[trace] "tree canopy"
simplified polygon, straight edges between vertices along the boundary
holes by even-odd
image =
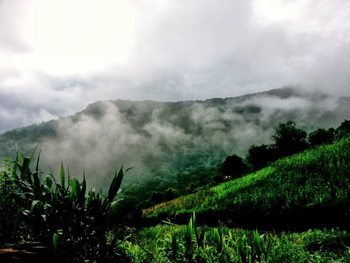
[[[272,137],[276,151],[279,157],[287,156],[304,150],[306,149],[308,145],[306,140],[307,136],[307,132],[301,129],[296,127],[296,123],[292,121],[289,121],[285,123],[281,123],[275,128],[275,132]]]

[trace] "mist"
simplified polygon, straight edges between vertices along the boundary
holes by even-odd
[[[125,184],[135,183],[159,174],[175,174],[195,165],[210,166],[221,163],[229,155],[236,154],[245,157],[250,146],[254,144],[270,143],[274,127],[280,122],[292,120],[296,121],[298,126],[309,131],[318,127],[329,127],[340,124],[342,116],[350,116],[350,111],[346,110],[339,119],[323,117],[331,112],[336,114],[339,107],[339,99],[335,96],[330,96],[319,93],[306,93],[297,89],[286,88],[268,92],[233,98],[198,101],[166,102],[144,101],[127,101],[123,100],[98,102],[90,105],[87,109],[68,118],[61,118],[55,122],[55,136],[42,136],[31,142],[32,148],[36,143],[42,152],[41,162],[44,168],[50,166],[57,173],[62,162],[73,176],[81,177],[84,170],[89,182],[95,186],[104,186],[121,166],[128,167],[134,167],[125,180]]]
[[[273,89],[289,85],[299,85],[306,92],[317,91],[339,96],[349,95],[349,33],[350,2],[345,0],[326,1],[240,0],[234,1],[190,0],[185,2],[172,0],[122,1],[82,1],[54,0],[49,3],[42,0],[19,1],[0,1],[0,132],[73,114],[96,101],[121,99],[166,101],[203,100],[215,97],[230,97]]]

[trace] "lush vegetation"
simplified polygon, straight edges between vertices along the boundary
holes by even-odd
[[[39,166],[40,153],[33,164],[33,158],[18,154],[15,160],[5,159],[0,172],[0,243],[37,241],[49,248],[53,254],[64,262],[249,262],[350,262],[350,234],[347,230],[350,218],[350,121],[345,121],[336,129],[318,129],[308,134],[292,122],[282,123],[276,127],[271,144],[251,147],[245,160],[235,154],[227,157],[221,164],[214,156],[210,162],[195,160],[202,165],[194,167],[181,163],[188,169],[166,178],[168,171],[164,170],[155,173],[154,179],[130,188],[121,193],[119,191],[125,172],[122,167],[115,175],[105,193],[93,189],[88,191],[85,177],[80,181],[69,175],[62,165],[60,172],[56,177],[52,172],[46,173],[41,172]],[[179,158],[179,163],[192,161]],[[303,232],[293,232],[296,228]]]
[[[39,170],[39,155],[37,159],[36,166],[32,167],[31,158],[18,154],[16,160],[12,162],[6,161],[3,169],[0,173],[0,243],[9,242],[19,242],[38,241],[50,248],[65,261],[74,262],[82,262],[86,260],[104,262],[118,259],[118,253],[115,249],[116,238],[108,241],[108,233],[112,230],[111,217],[113,208],[119,203],[116,198],[124,173],[123,167],[114,176],[106,196],[99,191],[92,190],[87,191],[85,177],[80,181],[66,174],[62,165],[58,181],[52,174],[44,175]]]
[[[249,220],[252,214],[263,216],[255,221],[267,218],[281,218],[285,216],[293,220],[293,215],[299,215],[302,219],[303,215],[311,220],[321,220],[318,213],[335,210],[341,216],[346,217],[349,211],[350,179],[350,154],[349,150],[350,144],[350,138],[346,138],[329,145],[325,145],[282,159],[263,169],[243,177],[220,184],[209,189],[175,199],[171,201],[157,205],[151,208],[144,210],[144,214],[149,217],[158,217],[165,218],[169,216],[179,216],[179,214],[188,214],[195,211],[207,220],[213,219],[222,220],[223,215],[245,224],[244,220]],[[309,211],[313,211],[314,215],[311,219],[312,212],[309,216]]]
[[[168,224],[145,228],[137,232],[132,233],[120,246],[131,258],[133,262],[234,262],[241,263],[246,262],[256,263],[269,262],[274,263],[289,262],[293,263],[298,262],[349,262],[350,258],[350,234],[346,231],[337,229],[323,230],[309,230],[304,232],[296,233],[282,232],[278,233],[270,232],[261,233],[256,230],[231,229],[224,227],[215,228],[201,227],[197,226],[195,217],[191,217],[187,226],[181,226]]]
[[[271,139],[272,139],[273,143],[267,145],[265,144],[257,146],[253,145],[250,147],[246,159],[252,169],[255,170],[262,168],[278,159],[312,148],[322,145],[331,143],[336,140],[343,138],[349,135],[350,131],[350,121],[345,120],[337,129],[331,128],[327,129],[319,128],[307,134],[306,131],[297,127],[295,122],[289,121],[285,123],[281,123],[276,127]]]
[[[124,199],[122,204],[123,208],[121,214],[127,214],[130,219],[140,215],[142,209],[188,194],[200,191],[207,190],[221,182],[236,178],[238,178],[263,168],[273,163],[277,160],[305,150],[328,144],[346,137],[350,132],[350,121],[345,121],[337,128],[323,129],[319,128],[308,133],[304,130],[298,127],[294,122],[289,121],[277,125],[271,138],[271,144],[253,145],[249,148],[247,156],[243,158],[235,154],[226,157],[224,160],[217,156],[217,152],[213,153],[217,158],[210,157],[210,154],[198,154],[194,156],[185,156],[185,160],[177,162],[179,167],[186,167],[180,172],[173,174],[168,170],[160,169],[154,172],[154,176],[150,179],[138,183],[131,186],[122,194]]]

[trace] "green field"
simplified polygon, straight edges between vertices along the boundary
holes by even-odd
[[[273,232],[265,233],[240,229],[231,229],[223,227],[217,228],[210,228],[196,227],[192,225],[187,226],[165,225],[159,225],[152,227],[143,229],[129,236],[120,246],[131,258],[132,262],[235,262],[239,263],[246,262],[269,262],[274,263],[289,262],[293,263],[298,262],[339,262],[350,262],[350,233],[346,231],[337,229],[325,230],[320,230],[314,229],[302,232],[294,233],[287,232],[275,233]]]
[[[154,219],[177,218],[195,211],[202,221],[209,220],[218,215],[218,221],[225,214],[234,219],[244,220],[246,216],[254,214],[273,218],[281,216],[299,213],[302,218],[304,212],[305,216],[313,212],[316,217],[307,219],[317,222],[319,213],[334,210],[345,217],[349,209],[350,179],[350,138],[339,141],[310,150],[282,159],[263,169],[243,177],[220,184],[211,188],[164,203],[152,207],[143,211],[145,217]]]

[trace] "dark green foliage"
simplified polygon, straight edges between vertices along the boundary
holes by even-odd
[[[19,154],[11,167],[9,162],[5,163],[5,169],[0,172],[1,179],[0,208],[2,212],[1,221],[10,218],[18,218],[18,221],[11,220],[1,228],[1,241],[8,241],[17,236],[23,241],[33,240],[38,241],[54,250],[68,261],[79,262],[86,260],[105,262],[116,258],[117,254],[114,250],[114,242],[107,242],[107,233],[111,228],[110,214],[117,201],[115,199],[125,172],[121,169],[114,177],[107,198],[100,192],[94,190],[86,191],[86,184],[85,175],[82,182],[72,177],[67,177],[62,164],[60,175],[59,183],[52,174],[44,175],[39,172],[38,163],[32,172],[31,167],[31,158]]]
[[[334,141],[334,137],[335,131],[333,128],[328,129],[324,129],[320,128],[310,133],[308,137],[308,140],[311,147],[319,146],[319,145],[332,143]]]
[[[0,244],[1,244],[7,241],[12,241],[15,237],[13,232],[16,220],[17,210],[16,202],[14,196],[15,191],[16,187],[15,183],[12,177],[8,175],[12,173],[12,167],[8,159],[4,159],[5,166],[4,170],[0,171]]]
[[[257,146],[253,145],[249,148],[247,158],[248,161],[251,165],[254,170],[257,170],[262,168],[266,166],[277,159],[277,156],[276,151],[274,147],[270,145],[263,144],[259,146]]]
[[[338,140],[339,139],[346,137],[350,135],[350,120],[344,120],[341,124],[336,130],[335,132],[335,136]]]
[[[236,178],[242,176],[246,171],[247,173],[247,166],[244,162],[242,158],[235,154],[234,155],[226,157],[226,158],[222,166],[222,173],[226,176],[232,178]]]
[[[327,251],[342,250],[346,246],[350,245],[350,236],[348,232],[344,230],[337,230],[331,229],[333,230],[324,231],[318,230],[320,231],[308,231],[304,233],[303,238],[304,242],[303,243],[305,248],[309,251]]]
[[[117,206],[118,216],[115,220],[121,220],[124,216],[130,224],[134,223],[137,224],[143,209],[162,202],[174,199],[182,195],[188,194],[214,185],[218,182],[222,181],[222,174],[219,169],[218,160],[213,158],[212,162],[204,162],[199,166],[195,166],[196,163],[181,172],[172,175],[168,170],[155,171],[153,179],[145,179],[136,184],[129,186],[122,192],[120,196],[122,200]],[[190,157],[187,161],[188,162],[192,161]]]
[[[127,169],[124,173],[123,168],[124,167],[121,167],[118,173],[116,173],[109,188],[108,195],[108,200],[111,202],[113,202],[115,198],[116,197],[121,185],[125,172],[129,171],[132,168]]]
[[[274,142],[274,147],[276,148],[276,152],[279,157],[287,156],[305,150],[307,147],[307,143],[306,141],[307,135],[306,131],[303,130],[296,127],[296,122],[289,121],[285,123],[281,123],[275,128],[275,132],[272,138]]]
[[[246,158],[253,170],[258,170],[279,159],[305,150],[310,147],[314,147],[325,144],[330,144],[336,139],[344,138],[350,134],[350,121],[345,121],[336,129],[332,128],[326,129],[320,128],[315,130],[308,135],[307,135],[306,131],[296,127],[296,123],[289,120],[288,122],[279,124],[275,129],[272,139],[273,143],[268,145],[264,144],[257,146],[253,145],[249,148],[247,157]]]

